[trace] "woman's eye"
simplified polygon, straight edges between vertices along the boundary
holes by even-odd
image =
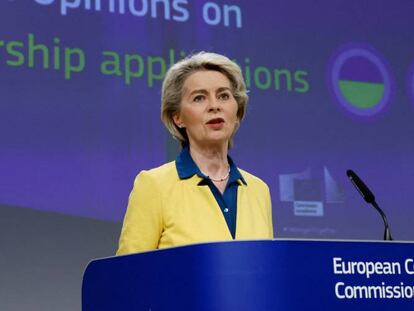
[[[193,100],[195,102],[199,102],[203,100],[204,100],[204,96],[202,95],[198,95],[194,97]]]
[[[219,95],[219,99],[224,100],[226,100],[230,99],[230,94],[228,93],[223,93]]]

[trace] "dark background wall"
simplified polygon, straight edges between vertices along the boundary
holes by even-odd
[[[67,216],[49,212],[40,212],[32,209],[20,208],[9,206],[0,206],[0,310],[14,311],[31,310],[55,310],[66,311],[80,310],[81,286],[83,272],[88,262],[95,258],[113,256],[117,247],[117,240],[120,232],[121,224],[117,223]]]

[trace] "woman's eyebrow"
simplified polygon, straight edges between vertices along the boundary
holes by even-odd
[[[208,91],[205,89],[196,89],[192,91],[189,93],[189,97],[190,96],[197,93],[197,94],[201,93],[202,94],[206,94],[204,95],[208,94]]]
[[[230,91],[232,90],[228,87],[221,87],[219,88],[218,88],[216,92],[229,91]]]

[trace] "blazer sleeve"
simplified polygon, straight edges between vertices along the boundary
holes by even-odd
[[[148,171],[141,171],[138,175],[135,180],[132,192],[129,197],[128,205],[123,224],[119,241],[119,247],[116,254],[120,255],[145,251],[152,250],[158,248],[159,241],[163,230],[161,193],[154,177]]]
[[[273,221],[272,212],[272,205],[270,191],[267,185],[266,186],[266,201],[267,215],[268,221],[269,235],[272,240],[274,237]]]

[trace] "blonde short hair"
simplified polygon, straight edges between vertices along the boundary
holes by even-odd
[[[189,144],[188,137],[185,128],[181,128],[177,127],[173,120],[173,116],[180,111],[180,106],[182,98],[183,88],[186,79],[193,73],[198,71],[207,70],[217,71],[225,75],[230,80],[232,94],[237,102],[238,108],[237,113],[238,123],[233,134],[237,131],[240,121],[244,118],[248,101],[248,97],[245,84],[241,70],[239,66],[228,58],[220,54],[203,52],[189,56],[173,65],[167,72],[162,86],[161,107],[161,118],[164,124],[173,137],[180,141],[182,146]],[[232,144],[232,136],[229,142],[229,148]]]

